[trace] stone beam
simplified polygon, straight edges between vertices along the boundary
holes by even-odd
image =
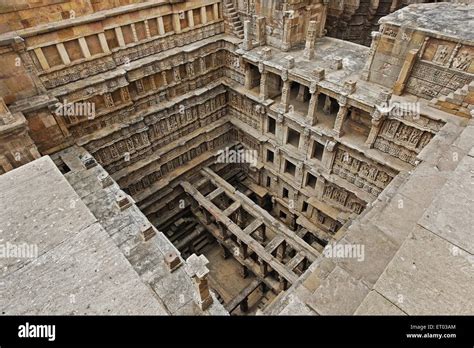
[[[230,313],[238,307],[240,303],[247,299],[250,294],[261,284],[260,280],[257,279],[253,281],[246,287],[236,296],[224,306],[226,310]]]

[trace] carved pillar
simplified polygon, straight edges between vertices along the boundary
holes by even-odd
[[[195,286],[196,291],[195,298],[196,302],[203,311],[207,309],[212,305],[213,301],[209,288],[208,281],[207,277],[209,273],[209,270],[206,266],[209,262],[204,255],[197,256],[196,254],[192,254],[186,261],[185,269],[188,275],[193,279]]]
[[[283,33],[281,50],[286,52],[290,50],[291,46],[291,21],[292,20],[285,16],[283,18],[284,22],[284,26]]]
[[[301,162],[299,162],[296,167],[295,177],[295,181],[300,188],[302,187],[303,179],[303,163]],[[294,193],[297,194],[297,193],[298,192]],[[296,202],[296,199],[295,200]]]
[[[327,18],[327,16],[329,0],[323,0],[323,9],[321,17],[320,25],[319,30],[319,37],[321,37],[325,36],[326,32],[325,25]]]
[[[314,58],[315,52],[315,43],[317,28],[317,22],[315,21],[310,21],[309,24],[307,33],[306,38],[306,42],[304,52],[303,54],[306,59],[310,60]]]
[[[324,168],[329,172],[331,171],[332,164],[335,156],[335,151],[334,151],[336,144],[336,142],[332,141],[327,141],[325,147],[321,161]]]
[[[226,247],[219,243],[219,244],[221,248],[221,255],[223,258],[224,259],[228,259],[230,256],[231,255],[229,251]]]
[[[219,9],[219,3],[214,3],[213,5],[213,9],[214,21],[219,20],[220,16]]]
[[[264,260],[260,258],[257,260],[259,261],[260,275],[264,277],[268,275],[268,266]]]
[[[181,31],[180,14],[178,13],[173,13],[172,16],[172,23],[173,29],[175,33],[180,33]]]
[[[381,35],[381,33],[375,31],[371,33],[372,39],[371,47],[370,47],[368,59],[365,65],[361,74],[361,78],[366,81],[368,81],[370,77],[370,70],[380,41]]]
[[[260,47],[266,44],[266,21],[265,17],[261,16],[258,16],[256,20],[256,32],[255,34],[257,43]]]
[[[276,137],[277,141],[280,145],[284,143],[283,124],[284,117],[282,113],[278,114],[276,122]]]
[[[330,115],[331,109],[331,101],[330,97],[326,95],[326,96],[323,108],[323,112],[328,115],[329,113]]]
[[[247,21],[244,21],[244,38],[243,42],[242,47],[244,50],[250,50],[252,49],[252,45],[251,32],[250,34],[251,28],[251,23],[249,20],[245,20]]]
[[[201,16],[201,23],[204,24],[202,25],[207,24],[207,16],[206,7],[204,6],[200,8]]]
[[[165,34],[165,29],[163,19],[162,17],[157,17],[158,28],[158,32],[160,36]]]
[[[282,106],[284,112],[288,112],[289,108],[290,99],[291,85],[291,81],[288,79],[286,79],[283,84],[282,88],[281,103],[281,108]]]
[[[71,63],[69,56],[67,52],[63,43],[60,43],[56,45],[58,51],[62,61],[64,65],[67,65]]]
[[[82,50],[83,55],[85,58],[89,58],[91,57],[91,53],[90,52],[86,41],[84,37],[80,37],[78,40],[80,46],[81,52]]]
[[[124,39],[121,27],[116,27],[114,28],[117,40],[118,43],[120,47],[124,47],[126,45]]]
[[[382,113],[376,108],[372,115],[371,126],[371,128],[369,134],[365,143],[369,148],[372,148],[379,133],[384,119],[386,118],[386,114]]]
[[[42,50],[42,48],[35,48],[34,51],[37,58],[43,70],[49,70],[50,68],[49,64]]]
[[[349,110],[349,106],[347,104],[347,99],[346,97],[342,97],[339,101],[339,110],[336,117],[334,125],[334,130],[337,136],[339,137],[343,135],[342,129],[344,122]]]
[[[397,80],[394,85],[393,92],[396,95],[401,95],[404,91],[409,77],[416,60],[419,50],[417,49],[411,49],[407,54]]]
[[[248,63],[244,63],[245,79],[244,84],[246,89],[250,90],[252,87],[252,72],[251,65]]]
[[[311,139],[310,132],[308,128],[305,128],[303,132],[303,141],[301,142],[301,146],[300,151],[302,151],[305,155],[305,159],[309,158],[310,154],[310,147]]]
[[[187,15],[188,25],[191,29],[192,28],[196,25],[194,23],[193,10],[189,10],[188,12],[187,10]]]
[[[297,101],[303,102],[305,101],[306,93],[306,86],[300,84],[298,94],[296,100],[297,98]]]
[[[106,53],[110,52],[110,50],[104,33],[99,33],[98,36],[101,47],[103,52]]]
[[[313,82],[310,87],[310,91],[311,97],[309,104],[307,118],[307,122],[311,125],[313,126],[317,124],[317,111],[320,92],[317,89],[317,85]]]
[[[264,70],[261,74],[260,87],[260,99],[264,101],[264,100],[268,99],[269,95],[268,94],[268,83],[267,85],[268,73],[265,71]]]

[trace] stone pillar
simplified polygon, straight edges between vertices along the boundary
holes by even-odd
[[[245,313],[246,312],[248,311],[248,298],[246,298],[240,303],[239,307],[240,305],[240,310]]]
[[[139,41],[136,30],[135,25],[136,24],[132,23],[130,25],[132,32],[134,42],[138,42]]]
[[[377,108],[376,108],[372,115],[371,124],[371,128],[369,134],[365,143],[369,148],[372,148],[379,133],[384,119],[386,118],[386,114],[381,113]]]
[[[213,10],[214,18],[215,22],[217,19],[218,21],[220,17],[219,8],[219,3],[214,3],[213,6]]]
[[[99,33],[98,36],[101,47],[103,52],[106,53],[110,52],[110,50],[104,33]]]
[[[326,96],[323,108],[323,112],[328,115],[329,113],[330,115],[331,109],[331,101],[330,97],[326,95]]]
[[[85,58],[89,58],[91,57],[91,53],[90,52],[86,41],[84,37],[81,37],[78,39],[81,50]]]
[[[165,33],[165,29],[163,19],[162,17],[157,17],[158,29],[159,35],[164,35]]]
[[[268,86],[267,82],[268,74],[265,70],[261,73],[260,88],[260,99],[263,101],[267,99],[268,99],[269,95],[268,94]]]
[[[361,74],[361,78],[367,82],[370,78],[370,71],[375,55],[377,49],[380,41],[381,35],[381,33],[376,31],[371,32],[372,40],[371,47],[370,47],[368,59],[363,69]]]
[[[50,68],[49,64],[41,48],[35,48],[34,51],[37,58],[43,70],[49,70]]]
[[[313,126],[317,124],[317,111],[320,92],[318,91],[316,83],[312,83],[310,87],[310,92],[311,96],[308,109],[307,120],[308,123]]]
[[[336,144],[336,142],[332,141],[327,141],[325,146],[325,150],[324,150],[322,159],[321,161],[323,166],[328,172],[331,170],[333,161],[335,156],[335,152],[334,151]],[[316,187],[318,184],[319,180],[318,178],[317,184]]]
[[[281,50],[286,52],[290,50],[291,46],[291,23],[290,25],[291,20],[285,16],[283,17],[284,23],[284,25],[282,43]]]
[[[277,141],[280,145],[284,143],[283,121],[284,119],[283,113],[279,113],[276,120],[276,137]]]
[[[192,254],[186,261],[186,265],[185,269],[187,274],[193,279],[195,286],[196,291],[195,296],[195,300],[199,307],[204,311],[212,305],[213,301],[210,291],[207,277],[209,272],[209,270],[206,266],[209,262],[204,255],[197,256],[196,254]]]
[[[347,104],[347,99],[346,97],[342,97],[338,102],[339,102],[339,110],[336,117],[334,125],[334,130],[336,134],[339,138],[343,133],[342,129],[344,122],[349,110],[349,106]]]
[[[246,89],[250,90],[252,87],[252,71],[251,67],[249,63],[244,63],[245,79],[244,84]]]
[[[306,38],[306,42],[304,52],[303,54],[306,59],[310,60],[314,58],[315,52],[315,43],[317,28],[317,22],[315,21],[310,21],[309,24],[307,33]]]
[[[228,259],[230,256],[231,255],[229,251],[226,247],[219,243],[219,244],[221,248],[221,255],[224,259]]]
[[[300,147],[300,151],[305,154],[305,158],[309,158],[310,153],[309,149],[310,147],[311,137],[310,132],[308,128],[304,128],[303,133],[303,140],[301,143]]]
[[[124,47],[126,45],[124,39],[121,27],[116,27],[114,28],[117,40],[118,43],[120,47]]]
[[[249,20],[245,20],[247,21],[244,21],[244,38],[243,42],[242,47],[244,50],[251,50],[252,48],[252,41],[250,32],[251,30],[251,23]]]
[[[260,258],[259,259],[259,264],[261,276],[265,277],[266,276],[268,275],[268,266],[264,260]]]
[[[194,23],[193,10],[189,10],[188,12],[187,10],[187,15],[188,25],[191,29],[192,28],[196,25]]]
[[[220,233],[220,237],[222,240],[226,240],[227,239],[229,235],[228,236],[227,226],[223,223],[219,221],[217,222],[219,229]]]
[[[206,7],[204,6],[200,8],[201,16],[201,23],[204,24],[202,25],[207,24],[207,16]]]
[[[329,0],[323,0],[323,10],[322,14],[320,18],[321,18],[319,30],[319,37],[324,37],[326,33],[325,25],[327,18],[328,8]]]
[[[246,266],[242,265],[240,267],[240,273],[241,277],[245,279],[246,278],[248,277],[249,273],[249,272]]]
[[[401,95],[404,91],[410,75],[413,67],[416,61],[417,56],[419,51],[418,49],[411,49],[407,54],[404,62],[398,77],[394,85],[393,92],[396,95]]]
[[[181,31],[180,14],[178,13],[173,13],[172,16],[172,23],[173,29],[175,33],[180,33]]]
[[[298,94],[296,99],[301,102],[303,102],[305,101],[306,93],[306,86],[300,84]]]
[[[261,16],[258,16],[256,20],[256,32],[255,34],[257,43],[260,47],[266,44],[266,21],[265,17]]]
[[[249,258],[248,257],[248,245],[241,241],[239,241],[239,252],[243,259]]]
[[[257,230],[257,234],[256,235],[260,242],[265,242],[266,238],[266,227],[263,223]]]
[[[67,52],[63,43],[60,43],[56,45],[58,51],[62,61],[64,65],[67,65],[71,63],[69,56]]]
[[[288,286],[288,282],[285,278],[280,275],[279,274],[280,290],[283,291],[287,290]]]
[[[288,78],[286,81],[284,81],[282,89],[281,102],[281,108],[282,106],[284,112],[288,112],[289,108],[290,98],[291,86],[291,82]]]
[[[284,259],[286,252],[286,241],[283,241],[277,248],[276,256],[280,261]]]

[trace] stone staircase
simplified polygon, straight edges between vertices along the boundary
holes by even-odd
[[[472,82],[455,91],[450,93],[446,96],[442,96],[435,98],[431,100],[430,105],[434,107],[447,112],[456,114],[456,115],[468,118],[472,117],[472,113],[474,113],[474,80]]]
[[[244,31],[242,22],[241,21],[237,11],[232,0],[224,0],[224,13],[226,20],[227,18],[227,23],[229,27],[229,31],[238,37],[238,38],[243,39],[244,35]]]

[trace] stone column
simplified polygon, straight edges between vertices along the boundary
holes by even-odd
[[[64,65],[67,65],[71,63],[69,56],[67,52],[63,43],[60,43],[56,45],[58,51],[62,61]]]
[[[187,10],[187,15],[188,25],[191,29],[192,28],[196,25],[194,23],[193,10],[189,10],[188,12]]]
[[[241,265],[240,269],[240,273],[241,277],[245,279],[246,278],[248,277],[249,273],[249,272],[246,266],[242,265]]]
[[[246,89],[250,90],[252,87],[252,70],[250,64],[251,63],[244,63],[245,78],[244,85]]]
[[[268,83],[267,85],[268,72],[264,71],[261,73],[260,88],[260,99],[263,101],[267,99],[268,99],[269,95],[268,94]]]
[[[185,269],[188,275],[193,279],[195,286],[196,291],[195,296],[195,300],[199,307],[204,311],[212,305],[213,301],[210,291],[207,277],[209,272],[209,270],[206,266],[209,262],[204,255],[197,256],[196,254],[192,254],[186,261],[186,265]]]
[[[268,275],[268,266],[264,260],[260,258],[259,259],[259,264],[261,276],[265,277],[266,276]]]
[[[284,259],[286,252],[286,241],[283,241],[277,248],[276,256],[280,261]]]
[[[172,16],[172,23],[173,29],[175,33],[180,33],[181,31],[180,14],[178,13],[173,13]]]
[[[90,52],[86,41],[84,37],[80,37],[78,40],[79,42],[80,48],[85,58],[87,58],[91,57],[91,53]]]
[[[35,48],[34,51],[37,58],[43,70],[49,70],[50,68],[49,64],[42,50],[42,48]]]
[[[246,298],[240,303],[239,307],[240,305],[240,310],[245,313],[246,312],[248,311],[248,298]]]
[[[116,27],[114,28],[117,40],[118,43],[120,47],[124,47],[126,45],[124,40],[122,31],[121,27]]]
[[[159,35],[164,35],[165,33],[165,29],[163,19],[162,17],[157,17],[158,29]]]
[[[291,20],[285,16],[283,17],[284,23],[284,25],[282,43],[281,50],[286,52],[290,50],[291,46],[291,23],[290,25]]]
[[[256,20],[256,34],[255,32],[257,44],[260,46],[262,46],[266,44],[266,21],[265,17],[262,16],[258,16]]]
[[[282,90],[281,101],[281,108],[282,106],[284,112],[288,112],[289,108],[290,99],[291,85],[291,81],[288,79],[286,79],[283,84]]]
[[[287,290],[288,286],[288,282],[283,276],[279,275],[280,289],[282,291],[283,291]]]
[[[215,21],[219,20],[220,16],[219,9],[219,3],[214,3],[213,5],[213,9],[214,19]]]
[[[372,38],[372,42],[370,47],[368,59],[363,69],[361,74],[361,78],[366,81],[368,81],[370,77],[370,71],[380,40],[381,36],[380,32],[373,31],[371,34]]]
[[[305,154],[305,158],[309,158],[310,153],[309,148],[310,148],[311,136],[310,132],[308,128],[304,128],[303,133],[303,140],[301,143],[300,147],[300,151]]]
[[[307,33],[306,38],[306,42],[304,52],[303,54],[306,59],[310,60],[314,58],[315,52],[315,43],[317,28],[317,22],[315,21],[310,21],[309,24]]]
[[[217,223],[219,228],[220,236],[220,237],[222,240],[226,240],[227,239],[229,235],[228,236],[227,226],[223,223],[219,221]]]
[[[349,110],[349,106],[347,104],[347,99],[346,97],[342,97],[338,102],[339,102],[339,110],[336,117],[334,125],[334,130],[336,134],[339,138],[343,133],[342,129],[344,122]]]
[[[296,167],[295,180],[297,184],[300,188],[302,187],[303,179],[303,163],[301,162],[299,162]],[[297,195],[297,191],[295,191],[296,193]],[[295,200],[296,202],[296,199]]]
[[[325,25],[327,19],[327,15],[328,11],[327,12],[329,1],[330,0],[323,0],[323,11],[321,17],[320,25],[319,30],[319,37],[324,37],[326,32]]]
[[[248,245],[241,241],[239,241],[239,250],[240,254],[244,260],[245,259],[248,258]]]
[[[335,150],[334,152],[337,143],[333,141],[327,141],[325,146],[325,150],[324,150],[322,159],[321,161],[324,168],[329,172],[330,172],[335,155]]]
[[[207,24],[207,16],[206,7],[204,6],[200,8],[201,14],[201,23],[204,24],[202,25]]]
[[[382,113],[376,108],[372,115],[371,124],[371,128],[369,134],[365,143],[369,148],[372,148],[379,133],[384,119],[386,118],[386,114]]]
[[[221,255],[224,259],[228,259],[230,256],[231,255],[229,251],[226,247],[219,243],[219,244],[221,248]]]
[[[311,97],[309,104],[307,118],[307,122],[311,125],[313,126],[317,124],[317,111],[320,92],[318,91],[316,83],[312,83],[310,87],[310,91]]]
[[[328,115],[329,113],[330,115],[331,109],[331,101],[330,97],[326,95],[326,96],[323,108],[323,112]]]
[[[243,42],[242,47],[244,50],[251,50],[252,48],[252,41],[250,32],[251,30],[251,23],[249,20],[245,20],[247,21],[244,21],[244,38]]]
[[[110,50],[104,33],[99,33],[98,36],[101,47],[103,52],[106,53],[110,52]]]
[[[280,145],[284,143],[283,121],[284,119],[283,113],[279,113],[277,117],[276,124],[276,137],[277,141]]]
[[[296,99],[301,102],[303,102],[305,101],[306,91],[306,86],[300,84],[298,94]]]

